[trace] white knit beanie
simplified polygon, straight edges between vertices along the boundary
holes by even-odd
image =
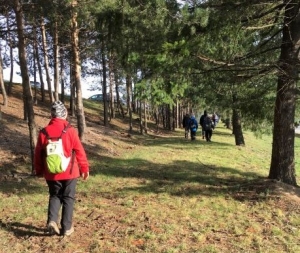
[[[67,114],[67,110],[63,103],[60,101],[57,101],[53,102],[51,109],[51,114],[52,118],[66,118]]]

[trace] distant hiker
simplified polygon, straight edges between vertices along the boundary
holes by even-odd
[[[85,151],[79,138],[77,132],[69,123],[66,119],[67,117],[67,109],[61,101],[56,101],[52,104],[51,111],[51,119],[49,123],[39,134],[37,144],[35,149],[34,162],[36,176],[43,177],[45,178],[49,189],[49,195],[48,212],[47,227],[50,233],[54,234],[67,236],[73,234],[74,230],[72,221],[75,198],[75,193],[77,180],[81,175],[85,181],[89,176],[89,166]],[[65,169],[61,173],[60,168],[63,167],[61,162],[57,162],[64,156],[69,160]],[[62,230],[60,231],[57,224],[59,217],[61,218],[60,223]],[[56,149],[60,149],[63,154],[60,156]],[[61,206],[62,208],[62,212],[61,217],[59,214]],[[61,140],[61,142],[56,142],[57,138]],[[53,170],[54,166],[57,170]]]
[[[183,128],[185,129],[185,138],[188,138],[189,130],[189,123],[190,117],[188,113],[184,116],[184,117],[182,121]]]
[[[191,136],[191,140],[195,140],[196,138],[196,133],[198,128],[198,124],[194,114],[192,114],[189,121],[189,125]]]
[[[205,129],[203,123],[204,119],[207,115],[207,111],[205,110],[204,109],[204,114],[202,115],[201,116],[199,121],[200,125],[202,128],[202,139],[206,138],[205,137]]]
[[[213,128],[214,130],[214,125],[212,119],[207,115],[208,116],[204,117],[203,122],[203,126],[205,133],[205,138],[207,142],[210,142],[211,140],[212,134]]]
[[[212,120],[215,127],[216,127],[217,123],[218,123],[219,119],[218,115],[214,112],[212,116]]]

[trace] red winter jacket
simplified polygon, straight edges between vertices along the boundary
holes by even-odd
[[[58,174],[51,174],[46,167],[46,163],[45,159],[46,155],[46,149],[47,139],[45,134],[41,132],[39,133],[38,140],[35,150],[34,161],[36,175],[40,176],[44,175],[45,179],[50,181],[59,180],[64,180],[76,178],[80,177],[81,173],[89,172],[89,166],[86,155],[85,151],[79,138],[77,132],[74,128],[70,126],[67,130],[62,136],[62,138],[64,149],[64,153],[66,157],[70,157],[73,151],[74,158],[73,168],[71,169],[72,165],[71,161],[66,171]],[[45,128],[50,138],[51,137],[56,137],[61,135],[63,129],[68,125],[68,121],[60,118],[52,118],[49,123]]]

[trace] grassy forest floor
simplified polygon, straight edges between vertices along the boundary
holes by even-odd
[[[174,132],[163,131],[150,122],[148,135],[139,135],[136,120],[132,134],[127,134],[128,122],[117,113],[116,119],[111,120],[109,127],[104,127],[101,121],[101,104],[92,101],[84,100],[87,127],[83,142],[90,162],[91,178],[85,182],[79,179],[74,216],[75,232],[69,237],[49,236],[45,230],[48,198],[45,180],[30,176],[31,164],[28,125],[23,119],[22,99],[20,87],[15,86],[7,108],[2,107],[0,123],[0,211],[0,252],[119,252],[159,252],[164,253],[189,252],[300,252],[300,189],[266,179],[269,170],[272,136],[255,137],[252,133],[244,132],[246,147],[236,147],[231,132],[220,123],[214,131],[212,142],[208,143],[200,138],[193,142],[183,138],[183,129],[178,129]],[[37,126],[41,128],[49,122],[49,104],[38,103],[34,109]],[[297,136],[295,148],[297,176],[300,171],[300,141]],[[69,119],[76,127],[76,119],[71,117]]]

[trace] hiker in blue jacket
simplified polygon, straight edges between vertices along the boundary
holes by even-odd
[[[198,123],[196,119],[195,120],[195,116],[196,115],[192,114],[189,121],[189,124],[191,136],[191,140],[195,140],[196,138],[196,134],[198,127]]]

